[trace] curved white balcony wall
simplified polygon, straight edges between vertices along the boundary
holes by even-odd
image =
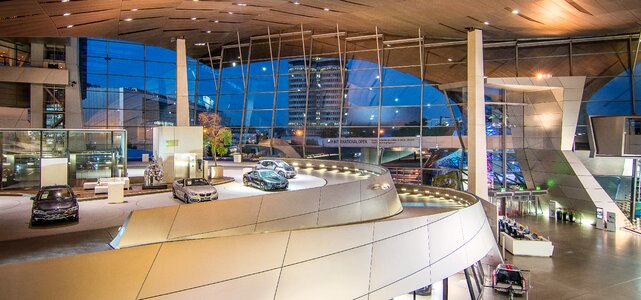
[[[337,225],[380,219],[397,214],[403,210],[389,172],[382,167],[354,162],[295,159],[286,159],[291,163],[300,167],[311,167],[362,174],[355,181],[283,193],[273,193],[265,195],[244,197],[231,200],[206,202],[194,204],[139,210],[132,212],[111,245],[118,248],[175,240],[214,237],[263,232],[267,232]]]
[[[473,203],[469,206],[452,212],[408,218],[398,218],[340,226],[167,242],[102,252],[23,263],[0,266],[0,294],[6,299],[272,299],[388,299],[441,280],[475,263],[496,247],[493,236],[482,206],[472,195],[446,189],[449,199]]]

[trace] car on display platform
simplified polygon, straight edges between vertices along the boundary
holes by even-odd
[[[294,178],[297,174],[295,168],[290,165],[286,162],[282,160],[262,160],[257,163],[255,169],[259,170],[262,169],[268,169],[273,170],[282,176],[288,179]]]
[[[496,268],[492,274],[492,286],[496,291],[509,293],[510,297],[514,294],[523,295],[527,290],[527,285],[526,280],[521,270],[515,266],[511,264],[499,264]]]
[[[69,185],[53,185],[51,186],[42,186],[36,196],[30,197],[33,201],[31,217],[30,224],[35,225],[45,222],[59,220],[79,221],[79,205],[75,194]]]
[[[253,186],[258,188],[262,190],[268,190],[287,189],[289,182],[286,178],[280,175],[274,170],[267,170],[264,169],[260,170],[253,170],[244,174],[243,177],[243,184],[249,186]]]
[[[173,198],[177,198],[186,203],[193,203],[214,200],[218,199],[217,189],[204,178],[188,178],[176,180],[172,185]]]

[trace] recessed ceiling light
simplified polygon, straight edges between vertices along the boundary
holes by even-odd
[[[64,13],[63,16],[69,16],[72,14],[68,12],[66,13]]]
[[[219,20],[215,20],[214,23],[219,23]]]
[[[205,32],[208,33],[208,34],[212,32],[213,31],[209,30]]]
[[[324,8],[324,11],[330,11],[330,9],[328,8]]]
[[[75,25],[67,25],[67,28],[71,28]]]
[[[191,20],[197,20],[197,18],[196,17],[192,17]]]
[[[519,10],[518,9],[514,9],[513,11],[512,9],[512,13],[515,14],[519,14]]]
[[[450,62],[451,62],[454,60],[451,58],[446,59]]]
[[[293,2],[294,5],[298,5],[301,3],[299,2]]]
[[[485,25],[489,25],[491,23],[489,21],[485,21],[484,23]]]
[[[244,6],[247,6],[247,4],[245,3],[239,3],[235,5],[246,7]]]
[[[61,2],[65,3],[71,1],[69,0],[61,0]]]
[[[130,10],[132,11],[138,11],[138,8],[134,8],[132,9]]]
[[[227,13],[231,15],[235,13],[230,11]]]
[[[133,20],[132,18],[126,18],[123,20],[129,22]]]
[[[198,46],[203,46],[206,44],[204,43],[200,42],[202,43],[196,43],[193,45]]]

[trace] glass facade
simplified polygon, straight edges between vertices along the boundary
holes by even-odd
[[[466,116],[464,83],[466,79],[466,41],[448,42],[418,38],[397,40],[381,35],[350,37],[346,34],[312,35],[309,31],[300,33],[255,37],[247,43],[223,46],[220,55],[203,63],[188,59],[188,76],[192,125],[199,111],[217,111],[233,132],[233,146],[249,159],[267,155],[313,157],[381,163],[408,181],[443,182],[460,185],[465,177],[466,162],[459,137],[466,135]],[[151,150],[151,127],[175,124],[175,52],[143,45],[87,38],[83,43],[83,70],[87,77],[83,89],[84,122],[88,128],[125,128],[129,131],[128,149]],[[484,57],[485,75],[491,77],[587,76],[575,142],[575,149],[588,149],[587,133],[587,115],[635,115],[640,111],[636,104],[641,93],[641,70],[632,71],[636,39],[628,36],[597,39],[578,39],[551,41],[486,43]],[[488,149],[490,181],[500,185],[504,180],[515,186],[524,184],[514,149]],[[506,108],[500,105],[487,105],[486,110],[487,136],[509,136],[524,113],[523,108]],[[501,102],[521,95],[494,88],[486,88],[486,101]]]
[[[78,186],[83,180],[105,177],[118,177],[125,176],[127,151],[125,147],[126,135],[126,130],[72,130],[56,129],[34,130],[0,130],[0,149],[2,157],[2,179],[0,189],[32,188],[40,186],[40,163],[42,158],[68,158],[68,181],[71,186]]]

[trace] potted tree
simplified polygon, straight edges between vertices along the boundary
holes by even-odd
[[[211,178],[223,178],[223,167],[217,165],[217,157],[228,154],[228,150],[227,146],[231,145],[232,134],[230,129],[222,125],[222,119],[217,113],[203,112],[198,115],[200,124],[204,129],[204,140],[210,145],[213,158],[213,164]]]

